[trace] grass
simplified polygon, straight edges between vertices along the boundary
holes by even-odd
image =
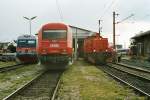
[[[138,96],[133,93],[133,91],[126,87],[121,86],[118,82],[114,81],[113,79],[109,77],[103,72],[92,65],[90,65],[82,61],[76,61],[74,65],[70,66],[70,68],[66,71],[65,72],[61,78],[61,83],[57,96],[57,100],[145,100],[145,98],[143,97]]]
[[[7,96],[20,87],[29,81],[37,75],[41,73],[42,72],[42,68],[40,66],[36,65],[28,65],[25,67],[14,70],[4,73],[0,73],[0,100]]]
[[[5,62],[1,62],[0,60],[0,68],[3,67],[7,66],[14,65],[17,63],[13,61]]]

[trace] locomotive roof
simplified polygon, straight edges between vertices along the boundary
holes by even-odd
[[[22,35],[17,38],[19,39],[36,39],[35,36],[31,35],[30,35],[24,34],[26,35]]]
[[[65,28],[66,29],[67,28],[67,24],[61,23],[48,23],[42,26],[44,30],[46,27],[46,29],[49,28],[53,28],[51,29],[55,28],[53,29],[57,28],[61,28],[64,29]]]
[[[93,31],[82,28],[70,25],[62,23],[49,23],[47,24],[46,24],[42,27],[45,27],[49,25],[53,25],[51,24],[56,25],[60,25],[64,27],[65,25],[65,27],[69,26],[71,29],[73,34],[73,38],[75,38],[77,34],[77,38],[86,38],[87,36],[91,36],[94,32]],[[36,34],[34,35],[39,35],[37,34]]]

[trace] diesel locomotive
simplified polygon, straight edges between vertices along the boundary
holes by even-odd
[[[107,38],[103,38],[103,37],[98,34],[100,33],[96,33],[91,36],[87,37],[84,41],[84,50],[83,48],[84,54],[84,58],[90,62],[97,64],[106,64],[104,63],[108,62],[112,61],[112,58],[114,53],[113,48],[109,47],[108,40]]]
[[[58,66],[61,70],[61,67],[63,70],[64,66],[62,65],[67,65],[70,60],[71,62],[72,58],[72,33],[71,29],[68,25],[61,23],[49,23],[42,26],[38,33],[38,44],[37,49],[39,58],[42,65],[48,65],[50,69],[57,69]],[[54,67],[53,67],[54,65],[59,65]],[[61,65],[63,66],[60,66]]]

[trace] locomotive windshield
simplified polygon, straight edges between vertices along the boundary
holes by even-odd
[[[67,31],[65,30],[44,30],[43,33],[42,38],[45,39],[53,40],[54,39],[66,39],[67,37]]]
[[[17,46],[20,47],[36,47],[36,40],[29,40],[21,39],[23,40],[18,40]]]

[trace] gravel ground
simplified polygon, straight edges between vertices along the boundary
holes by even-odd
[[[7,66],[14,65],[17,63],[12,61],[13,62],[1,62],[0,60],[0,68],[3,67]]]
[[[61,84],[59,88],[56,100],[144,100],[144,97],[140,97],[134,94],[133,91],[126,87],[121,86],[118,82],[114,81],[113,79],[109,77],[103,72],[92,65],[88,64],[81,60],[74,63],[69,69],[65,71],[61,78]]]
[[[146,61],[147,60],[134,59],[130,59],[130,57],[123,57],[121,62],[127,64],[134,66],[136,66],[148,69],[150,70],[150,62]]]
[[[18,69],[3,73],[0,73],[0,100],[3,100],[1,99],[7,96],[14,91],[29,81],[34,77],[39,74],[43,71],[41,66],[37,65],[27,65],[27,67],[20,68]]]

